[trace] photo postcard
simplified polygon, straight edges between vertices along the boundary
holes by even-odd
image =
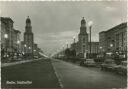
[[[83,1],[0,1],[0,8],[1,42],[0,40],[1,46],[1,89],[63,89],[127,89],[127,1],[123,0],[108,0],[100,1],[94,0],[88,1]]]

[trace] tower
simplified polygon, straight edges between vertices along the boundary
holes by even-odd
[[[32,30],[31,21],[29,17],[29,15],[26,20],[26,23],[24,35],[24,41],[25,51],[24,49],[25,53],[32,55],[33,53],[33,42],[34,44],[33,39],[33,34]]]
[[[78,39],[79,49],[79,53],[83,54],[83,56],[86,52],[87,54],[88,44],[88,35],[86,29],[86,22],[83,16],[83,19],[81,21],[80,33],[78,35]]]

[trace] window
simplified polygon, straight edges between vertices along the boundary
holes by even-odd
[[[83,43],[85,43],[85,38],[83,38]]]
[[[83,49],[85,46],[86,45],[83,45]]]

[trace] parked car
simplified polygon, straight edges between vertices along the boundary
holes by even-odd
[[[101,70],[112,71],[117,71],[114,69],[118,66],[117,65],[114,60],[110,59],[108,59],[104,61],[105,62],[101,64]]]
[[[81,61],[80,65],[86,66],[87,67],[91,67],[96,66],[96,64],[93,59],[87,59],[82,61]]]
[[[127,75],[127,61],[122,61],[120,65],[116,68],[117,73],[123,75]]]
[[[81,61],[80,62],[80,66],[84,66],[86,59],[80,59]]]
[[[40,58],[38,56],[34,56],[35,60],[36,59]]]

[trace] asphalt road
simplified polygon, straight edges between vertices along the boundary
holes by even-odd
[[[56,71],[58,75],[60,80],[61,80],[61,84],[62,84],[64,88],[73,89],[107,89],[122,88],[126,88],[127,84],[127,80],[126,77],[121,76],[110,72],[101,71],[100,69],[96,68],[91,68],[83,67],[70,63],[69,63],[62,61],[54,59],[52,59],[53,66],[54,66]]]
[[[7,89],[7,88],[11,89],[15,88],[13,89],[21,88],[19,89],[23,88],[27,89],[36,88],[34,89],[41,88],[45,88],[43,89],[50,88],[60,88],[59,84],[58,79],[55,74],[55,72],[52,65],[50,60],[48,58],[47,60],[41,59],[43,60],[38,60],[30,62],[25,63],[23,64],[19,64],[11,66],[3,67],[1,69],[1,77],[2,79],[1,84],[2,88]]]

